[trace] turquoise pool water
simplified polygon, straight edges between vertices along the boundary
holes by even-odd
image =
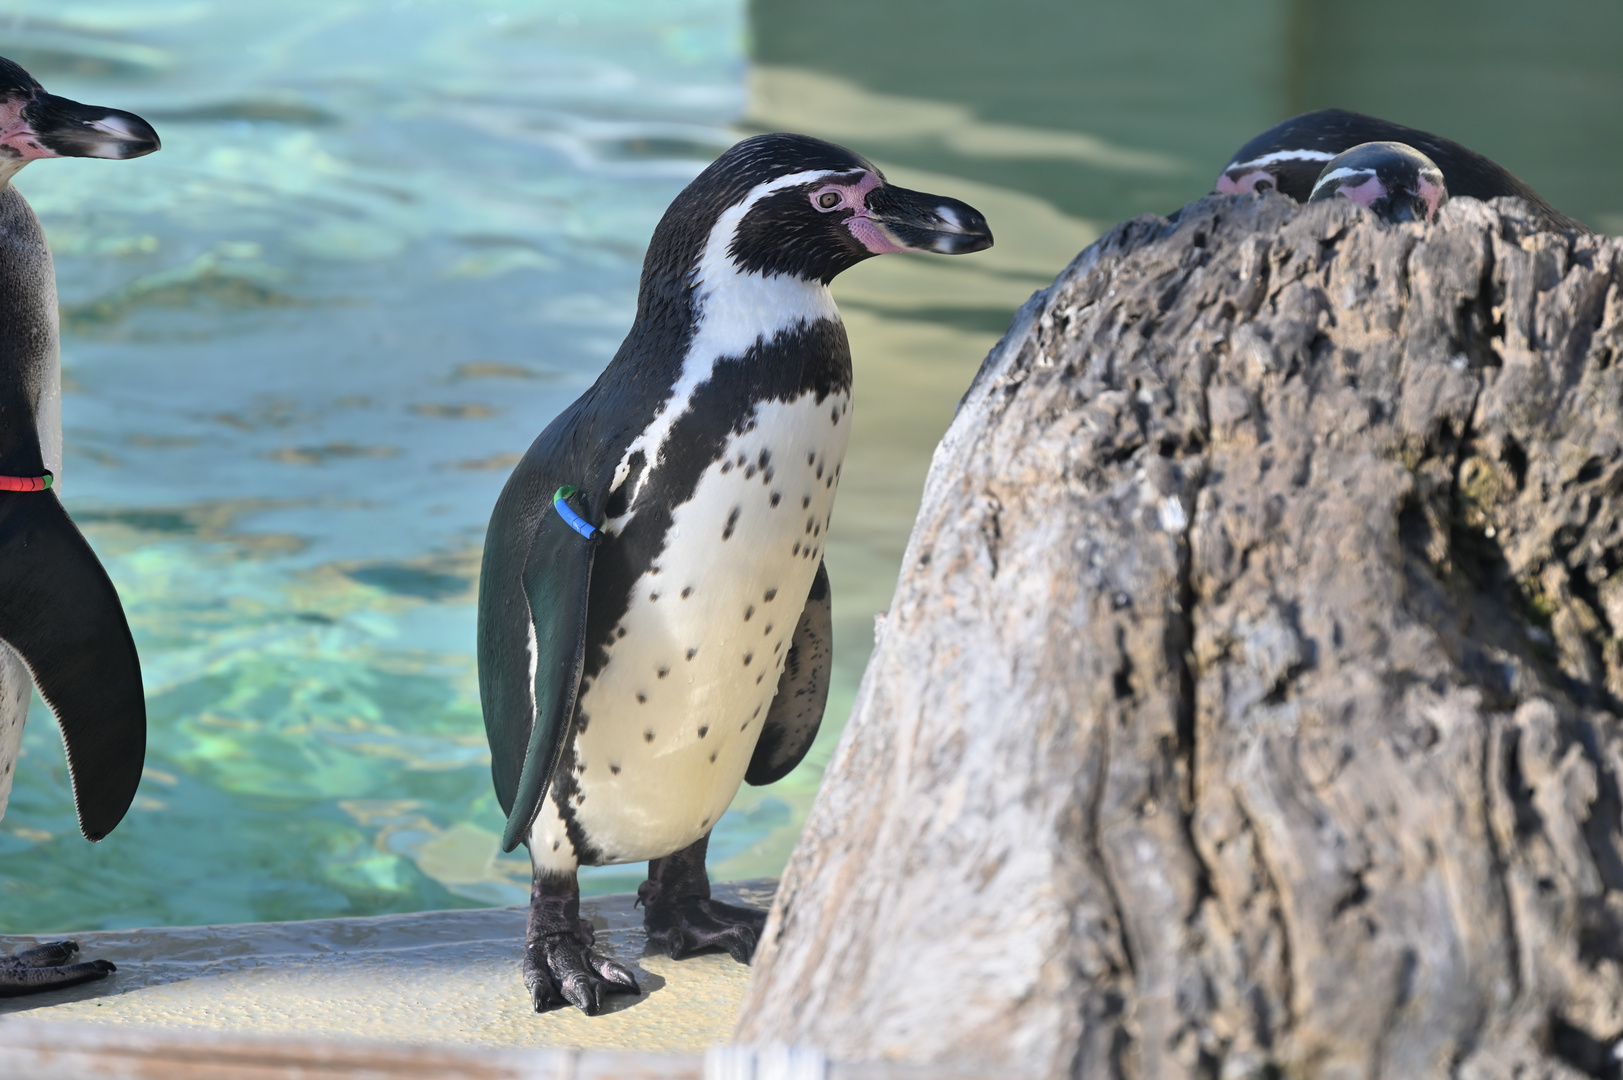
[[[860,148],[902,184],[959,196],[988,214],[998,246],[960,259],[901,256],[870,261],[835,282],[857,365],[855,425],[826,556],[834,586],[836,670],[825,729],[805,764],[778,786],[744,789],[712,839],[712,872],[723,878],[777,873],[795,838],[868,657],[873,615],[887,607],[930,452],[977,365],[1019,303],[1108,225],[1138,213],[1170,210],[1207,191],[1229,151],[1285,115],[1331,104],[1364,110],[1456,137],[1501,160],[1564,209],[1606,231],[1623,231],[1623,7],[1586,0],[1444,0],[1420,6],[1396,0],[591,0],[0,0],[0,48],[61,95],[141,112],[161,131],[165,149],[135,162],[57,161],[30,165],[16,180],[42,217],[55,251],[63,309],[66,461],[60,493],[118,583],[142,653],[151,721],[148,771],[131,815],[99,846],[78,837],[57,733],[37,703],[0,839],[0,932],[317,917],[523,901],[528,869],[521,855],[501,858],[473,665],[474,586],[485,518],[511,464],[551,416],[592,381],[629,326],[643,244],[670,197],[717,151],[750,130],[804,130]],[[642,865],[586,871],[588,892],[633,888]]]
[[[743,107],[742,9],[726,2],[584,4],[161,0],[157,2],[0,4],[3,49],[58,94],[139,111],[161,131],[164,150],[139,162],[51,161],[24,171],[17,182],[45,224],[55,252],[63,312],[66,461],[60,491],[118,584],[142,654],[151,720],[147,770],[135,807],[107,844],[78,837],[57,733],[36,698],[14,796],[0,831],[0,925],[5,931],[293,918],[523,900],[528,870],[521,856],[500,858],[472,655],[475,577],[485,518],[513,460],[558,409],[590,383],[628,326],[644,240],[673,194],[734,136],[726,128]],[[715,839],[720,862],[745,851],[790,816],[784,803],[763,797],[729,815]],[[602,871],[590,886],[614,889],[641,876],[631,868]]]

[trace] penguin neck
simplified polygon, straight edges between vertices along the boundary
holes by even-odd
[[[0,186],[0,475],[37,476],[44,470],[61,475],[60,382],[57,303],[53,266],[43,230],[23,196],[9,183]]]

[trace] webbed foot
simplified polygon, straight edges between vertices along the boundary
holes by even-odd
[[[758,944],[767,917],[765,912],[712,900],[704,863],[709,835],[673,855],[649,862],[649,878],[639,887],[638,895],[645,908],[644,922],[649,943],[680,960],[709,949],[724,949],[738,962],[748,964]]]
[[[687,897],[672,903],[649,904],[645,917],[648,940],[674,959],[683,959],[708,949],[717,948],[724,950],[740,963],[749,964],[764,928],[766,913],[705,898]]]
[[[58,989],[104,978],[116,970],[115,965],[105,960],[68,963],[80,950],[74,941],[60,941],[40,944],[0,959],[0,997],[19,996]]]
[[[540,872],[534,877],[522,975],[537,1014],[571,1004],[590,1016],[599,1014],[609,994],[641,992],[633,974],[624,966],[591,950],[595,934],[579,915],[579,886],[574,874],[557,875]]]

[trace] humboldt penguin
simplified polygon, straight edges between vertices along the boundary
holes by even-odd
[[[764,922],[764,913],[711,900],[705,863],[708,836],[744,781],[760,786],[782,778],[803,758],[816,734],[828,691],[831,661],[830,587],[822,558],[851,423],[852,366],[846,335],[828,287],[835,275],[876,254],[907,251],[958,254],[986,249],[993,241],[983,215],[961,201],[892,186],[871,162],[843,147],[799,134],[767,134],[739,142],[703,171],[672,203],[654,232],[644,263],[634,324],[603,374],[541,433],[511,475],[493,510],[485,542],[478,615],[478,668],[496,794],[507,819],[502,850],[528,845],[534,874],[522,974],[537,1012],[569,1004],[596,1015],[608,994],[638,992],[630,970],[592,951],[593,935],[580,918],[576,867],[649,860],[648,878],[639,889],[650,946],[677,958],[718,947],[747,964]]]
[[[159,139],[147,123],[129,112],[80,104],[48,93],[17,64],[0,58],[0,817],[8,802],[31,692],[36,686],[62,731],[80,828],[87,840],[100,841],[119,823],[133,800],[144,762],[146,717],[137,653],[114,585],[56,496],[62,450],[57,298],[51,257],[40,223],[10,178],[34,159],[71,156],[122,159],[157,151]],[[56,941],[0,959],[0,997],[36,992],[103,978],[115,968],[108,961],[73,962],[76,944]]]
[[[1431,159],[1407,144],[1391,142],[1363,143],[1333,158],[1323,167],[1307,202],[1346,198],[1370,210],[1378,217],[1390,223],[1431,222],[1449,196],[1443,173]]]
[[[1233,156],[1217,178],[1216,193],[1236,194],[1271,188],[1306,203],[1326,165],[1338,155],[1367,142],[1392,142],[1405,144],[1423,153],[1440,169],[1449,195],[1487,200],[1506,195],[1528,202],[1543,229],[1592,233],[1589,227],[1555,209],[1535,190],[1494,161],[1451,140],[1385,120],[1345,110],[1329,109],[1306,113],[1284,121],[1247,142]]]

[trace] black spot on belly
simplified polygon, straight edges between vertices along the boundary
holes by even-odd
[[[753,479],[757,471],[758,471],[754,465],[749,465],[745,471],[745,476],[746,480]]]
[[[764,595],[764,602],[770,602],[775,599],[778,590],[774,587],[766,591]]]
[[[801,545],[798,540],[793,544],[792,555],[799,555],[801,550]]]
[[[698,650],[697,646],[687,648],[686,653],[686,659],[690,661],[694,658]]]
[[[764,677],[764,672],[757,677],[756,684],[759,685],[762,681]]]
[[[701,823],[701,828],[709,826],[710,821],[710,817],[706,816]]]
[[[820,461],[816,468],[816,477],[820,479],[824,477],[824,466]]]
[[[741,513],[741,506],[735,506],[730,513],[722,535],[724,541],[730,538],[734,531],[737,522]]]
[[[657,670],[657,677],[661,679],[666,678],[669,673],[669,667],[665,666],[660,666]]]
[[[775,474],[775,470],[769,466],[763,472],[763,484],[770,484]]]
[[[744,666],[749,666],[753,659],[753,652],[744,654],[743,661]]]
[[[836,407],[831,410],[831,423],[837,426],[840,418],[840,414],[839,409]]]
[[[709,761],[712,763],[715,763],[717,756],[717,752],[712,752],[709,757]]]
[[[694,592],[693,587],[690,585],[684,588],[681,593],[681,598],[686,599]]]
[[[764,449],[760,453],[757,462],[759,468],[763,470],[767,468],[771,458],[770,450]]]
[[[809,517],[806,522],[804,533],[811,534],[815,525],[815,517]]]
[[[762,706],[758,704],[752,716],[752,719],[759,716]]]
[[[815,537],[820,535],[821,528],[821,524],[814,524],[813,535]]]
[[[708,726],[701,726],[698,730],[698,737],[702,739],[706,737],[709,729]]]
[[[627,629],[622,626],[616,628],[616,638],[624,638],[627,634]]]
[[[559,840],[554,840],[552,844],[552,850],[555,851],[559,850],[561,841]]]
[[[649,594],[649,598],[650,602],[656,602],[659,598],[660,594],[656,591],[651,591]]]
[[[769,501],[771,507],[777,507],[781,500],[781,493],[777,492],[773,492]]]
[[[773,629],[773,627],[770,623],[765,626],[763,633],[763,636],[769,636]]]
[[[647,699],[645,693],[639,692],[636,696],[639,704],[645,704]]]
[[[644,736],[646,742],[652,742],[656,736],[652,730],[646,730]]]
[[[834,478],[832,474],[825,480],[825,488],[831,489]]]
[[[813,451],[808,453],[807,465],[809,467],[815,465],[815,451]]]
[[[610,764],[610,770],[612,774],[617,775],[621,772],[621,767],[617,764]]]
[[[810,499],[809,495],[803,497],[802,504],[803,509],[809,508]]]
[[[755,610],[753,604],[747,607],[743,617],[745,621],[749,621],[753,615]]]
[[[723,462],[720,471],[723,475],[729,473],[733,467],[731,460]]]

